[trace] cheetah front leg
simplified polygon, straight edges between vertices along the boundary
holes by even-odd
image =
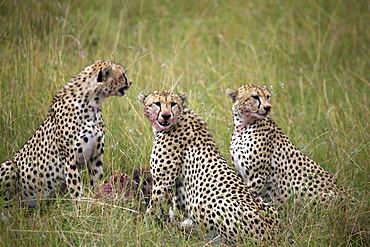
[[[160,173],[155,170],[157,170],[155,165],[151,164],[151,171],[153,178],[152,196],[151,201],[146,213],[147,215],[152,216],[158,217],[159,219],[164,215],[169,213],[168,206],[169,202],[169,198],[171,198],[173,194],[173,190],[175,185],[175,181],[178,176],[172,177],[166,177],[167,173]],[[176,174],[179,172],[177,171],[174,173]]]
[[[89,176],[89,182],[91,187],[95,192],[98,188],[97,183],[103,176],[103,165],[104,143],[104,134],[102,129],[98,130],[100,131],[96,131],[98,134],[95,136],[87,136],[83,139],[89,140],[90,144],[88,143],[84,144],[86,145],[83,151],[84,153],[84,157],[83,161],[86,162],[87,167]],[[91,132],[95,132],[93,128]]]
[[[176,194],[173,196],[172,201],[172,205],[169,210],[169,215],[170,219],[173,224],[178,225],[179,223],[180,228],[190,228],[194,226],[193,216],[190,205],[189,205],[185,188],[181,179],[177,178],[179,179],[176,179]]]
[[[151,202],[147,210],[146,214],[151,217],[155,217],[162,220],[164,216],[169,214],[169,201],[174,195],[175,184],[180,172],[181,165],[181,161],[180,154],[174,154],[171,156],[166,157],[162,160],[157,160],[153,153],[150,163],[150,169],[152,174],[153,180],[152,195]],[[152,152],[156,152],[155,150]]]
[[[73,152],[73,154],[69,156],[66,160],[65,164],[65,168],[64,170],[66,183],[72,199],[77,199],[81,197],[82,193],[82,186],[81,179],[79,171],[77,164],[76,156]]]
[[[103,176],[103,167],[104,141],[104,125],[100,110],[98,110],[96,114],[96,123],[92,122],[92,123],[85,126],[84,127],[83,135],[81,137],[81,141],[83,147],[84,159],[86,161],[88,170],[90,186],[91,186],[94,192],[98,189],[97,183]]]
[[[95,192],[97,189],[97,181],[101,180],[101,179],[103,176],[103,166],[102,168],[103,160],[103,155],[102,153],[96,157],[91,159],[88,163],[87,165],[88,169],[90,185]]]
[[[85,157],[85,155],[76,152],[72,152],[74,153],[66,159],[64,172],[65,178],[66,183],[70,193],[71,198],[74,199],[82,198],[83,194],[82,193],[82,185],[80,172],[86,164],[88,170],[90,183],[94,190],[96,189],[97,185],[96,181],[102,177],[103,173],[102,164],[103,154],[101,153],[97,156],[91,155],[90,158]]]
[[[160,217],[165,211],[167,211],[165,207],[168,202],[169,194],[173,193],[172,192],[172,186],[165,181],[164,181],[159,178],[153,177],[152,197],[151,200],[150,204],[146,212],[147,215]]]

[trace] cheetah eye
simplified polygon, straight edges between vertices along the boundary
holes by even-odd
[[[267,95],[267,100],[270,100],[271,96],[269,95]]]
[[[259,96],[257,95],[252,95],[252,99],[253,97],[254,99],[259,100]]]
[[[177,105],[177,103],[176,102],[172,102],[171,105],[171,107],[173,107]]]
[[[155,102],[153,103],[157,106],[161,106],[161,103],[159,102]]]

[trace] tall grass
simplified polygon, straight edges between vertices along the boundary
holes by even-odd
[[[225,1],[171,1],[167,0],[153,1],[144,0],[132,1],[15,1],[0,2],[0,98],[0,163],[10,158],[32,135],[46,115],[53,96],[63,85],[83,68],[98,59],[114,61],[123,64],[134,83],[124,99],[110,98],[103,103],[103,115],[106,123],[105,180],[117,169],[130,174],[137,167],[148,166],[153,134],[144,116],[136,95],[162,89],[189,93],[188,106],[198,112],[207,122],[222,153],[230,161],[228,147],[233,128],[231,105],[225,93],[226,88],[235,88],[248,83],[268,86],[273,93],[273,118],[294,143],[336,177],[340,185],[347,187],[357,200],[344,209],[329,208],[318,211],[291,205],[282,213],[284,238],[277,244],[300,246],[364,246],[370,244],[369,229],[370,134],[369,127],[370,89],[369,63],[370,51],[370,1],[292,1],[243,0]],[[158,227],[142,220],[142,211],[136,202],[119,203],[114,205],[85,202],[80,210],[73,208],[68,201],[62,198],[50,206],[32,210],[2,207],[0,223],[0,245],[93,246],[171,246],[206,245],[207,241],[195,234],[183,233],[168,226]]]

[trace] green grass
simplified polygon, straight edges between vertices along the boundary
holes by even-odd
[[[244,0],[226,1],[167,1],[111,1],[60,1],[1,1],[0,6],[0,158],[0,162],[10,159],[32,135],[45,117],[54,94],[70,79],[88,65],[99,59],[119,62],[127,68],[127,73],[134,83],[124,99],[110,98],[102,105],[106,126],[105,180],[117,169],[130,173],[136,168],[148,165],[153,136],[149,123],[144,117],[137,97],[138,93],[150,93],[156,90],[170,90],[189,93],[188,106],[199,113],[207,122],[222,153],[230,161],[228,147],[233,128],[231,104],[224,90],[250,83],[269,86],[272,90],[272,117],[295,144],[337,178],[340,185],[348,188],[356,199],[356,203],[341,210],[335,207],[317,210],[290,205],[282,214],[284,238],[277,243],[283,246],[370,246],[370,198],[370,147],[369,111],[370,103],[370,16],[369,1],[292,1]],[[33,210],[1,207],[0,246],[182,246],[202,246],[208,244],[196,234],[185,234],[167,226],[160,227],[146,223],[141,217],[127,209],[139,210],[134,201],[112,206],[89,202],[83,203],[81,210],[75,210],[69,202],[62,199],[51,206]]]

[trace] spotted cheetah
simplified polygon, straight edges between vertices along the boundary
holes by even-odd
[[[86,164],[89,174],[89,179],[91,186],[96,187],[95,181],[102,177],[103,171],[102,165],[104,141],[103,119],[101,113],[101,104],[109,96],[124,96],[132,83],[128,78],[123,67],[119,64],[113,62],[98,61],[87,67],[74,78],[67,83],[60,92],[56,94],[51,104],[49,112],[45,120],[23,147],[18,151],[12,159],[0,165],[0,188],[7,200],[17,196],[24,206],[35,207],[39,199],[54,197],[57,192],[65,192],[69,191],[72,198],[80,198],[82,189],[80,175],[80,171]]]
[[[244,85],[237,90],[227,89],[226,92],[233,104],[232,108],[234,115],[234,131],[230,146],[231,157],[234,165],[243,178],[249,189],[255,192],[268,202],[272,202],[276,205],[286,204],[288,199],[293,199],[294,202],[301,202],[309,199],[315,202],[329,203],[338,192],[336,183],[331,175],[298,149],[288,138],[268,115],[271,110],[270,100],[271,96],[268,90],[264,87],[252,85]]]
[[[277,213],[272,207],[265,203],[256,194],[249,191],[241,178],[228,164],[220,153],[212,136],[206,124],[199,115],[184,106],[187,94],[178,94],[168,91],[157,91],[147,96],[139,94],[139,98],[143,105],[145,115],[151,122],[155,136],[150,162],[150,169],[153,177],[152,198],[151,204],[148,210],[153,216],[170,197],[179,196],[185,205],[186,213],[197,226],[205,227],[208,232],[214,232],[221,235],[223,240],[232,242],[245,241],[252,239],[266,239],[274,234],[278,224]],[[176,185],[181,187],[182,194],[176,194]]]

